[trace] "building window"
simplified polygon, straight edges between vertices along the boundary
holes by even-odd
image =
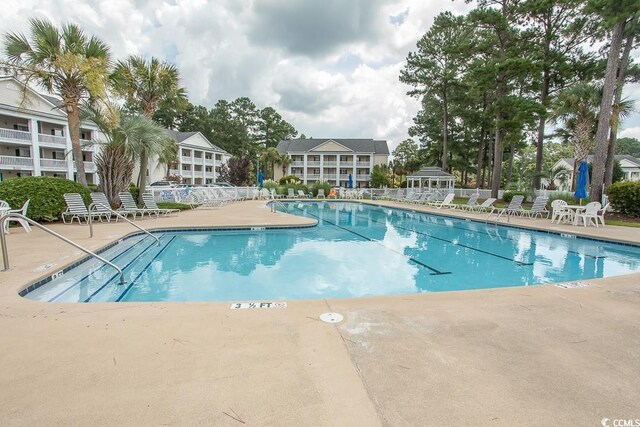
[[[16,130],[28,132],[29,130],[29,129],[28,125],[20,124],[14,124],[14,130]]]

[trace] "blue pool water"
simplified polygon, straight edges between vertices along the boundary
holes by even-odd
[[[127,285],[119,285],[114,270],[94,260],[88,261],[26,294],[27,298],[42,301],[72,302],[141,301],[220,301],[281,300],[402,294],[528,285],[614,276],[640,271],[640,247],[631,246],[530,231],[515,228],[349,202],[287,202],[288,213],[318,219],[318,227],[272,230],[185,231],[155,233],[161,238],[159,247],[149,236],[133,236],[106,250],[102,255],[124,269]]]

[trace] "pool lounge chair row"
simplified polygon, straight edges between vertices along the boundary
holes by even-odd
[[[79,193],[65,193],[63,197],[67,206],[67,210],[61,214],[64,224],[69,224],[76,220],[81,224],[84,222],[88,224],[89,218],[109,222],[115,217],[115,221],[118,222],[119,216],[114,214],[110,209],[110,205],[104,193],[98,192],[94,192],[90,194],[93,205],[91,210],[88,209]],[[131,216],[135,220],[139,214],[142,219],[146,213],[149,216],[154,215],[157,217],[179,211],[178,209],[164,209],[157,206],[152,194],[146,193],[142,195],[145,207],[139,209],[132,196],[129,192],[120,192],[119,196],[122,206],[114,211],[125,217]]]
[[[219,207],[226,204],[246,200],[236,191],[229,191],[219,187],[204,187],[202,188],[198,188],[192,189],[187,197],[186,202],[192,206],[215,207]]]

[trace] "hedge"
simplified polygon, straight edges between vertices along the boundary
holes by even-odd
[[[8,202],[12,209],[17,209],[21,207],[26,200],[30,199],[27,216],[36,221],[52,222],[60,219],[61,214],[66,210],[66,206],[63,196],[64,193],[80,193],[86,204],[90,204],[90,190],[76,182],[62,178],[41,176],[37,177],[27,177],[15,178],[0,182],[0,199]]]
[[[621,213],[635,217],[640,217],[640,182],[637,181],[621,182],[610,185],[607,189],[609,200],[614,210]]]
[[[510,203],[514,196],[517,195],[521,195],[525,198],[523,199],[526,200],[528,195],[526,192],[520,191],[505,191],[502,198],[504,202],[509,203]]]

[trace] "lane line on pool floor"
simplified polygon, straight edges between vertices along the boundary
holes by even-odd
[[[87,298],[82,302],[90,302],[96,294],[97,294],[101,291],[115,279],[119,275],[120,274],[116,273],[100,287],[95,291]],[[153,242],[141,252],[133,259],[122,268],[124,274],[125,269],[132,265],[132,264],[146,253],[151,248],[157,244]],[[159,240],[162,239],[163,236],[159,236]]]
[[[304,212],[309,215],[328,223],[338,228],[360,237],[366,240],[374,243],[390,251],[402,256],[406,258],[412,262],[429,270],[432,271],[431,275],[443,275],[452,274],[452,272],[444,272],[434,268],[422,262],[404,254],[383,244],[379,241],[368,237],[359,233],[339,225],[315,215],[308,212]],[[303,210],[299,208],[295,207],[297,210]]]
[[[438,237],[422,232],[393,224],[390,225],[406,231],[414,232],[429,238],[448,243],[454,246],[458,246],[489,255],[512,262],[516,263],[517,265],[528,266],[534,265],[533,263],[529,263],[517,260],[470,246],[459,243],[455,243],[449,240]],[[368,220],[370,220],[375,223],[383,225],[387,225],[386,221],[383,223],[373,218],[366,218],[354,213],[353,215],[357,218]],[[323,219],[317,216],[315,217],[338,227],[341,227],[328,220]],[[344,229],[355,234],[358,234],[354,232],[345,228]],[[314,216],[316,215],[306,212],[310,215]],[[302,210],[296,206],[295,209]]]
[[[49,298],[48,302],[52,302],[57,299],[92,275],[107,266],[107,264],[102,264],[97,267],[92,269],[85,275],[65,289],[50,299]],[[147,239],[146,235],[145,237],[134,243],[126,249],[115,256],[111,259],[109,261],[113,262],[120,257]],[[118,276],[117,274],[112,277]]]
[[[123,298],[133,286],[135,283],[149,267],[153,263],[170,245],[176,238],[175,234],[167,243],[149,262],[132,281],[126,288],[122,293],[116,300],[115,302],[120,302]]]

